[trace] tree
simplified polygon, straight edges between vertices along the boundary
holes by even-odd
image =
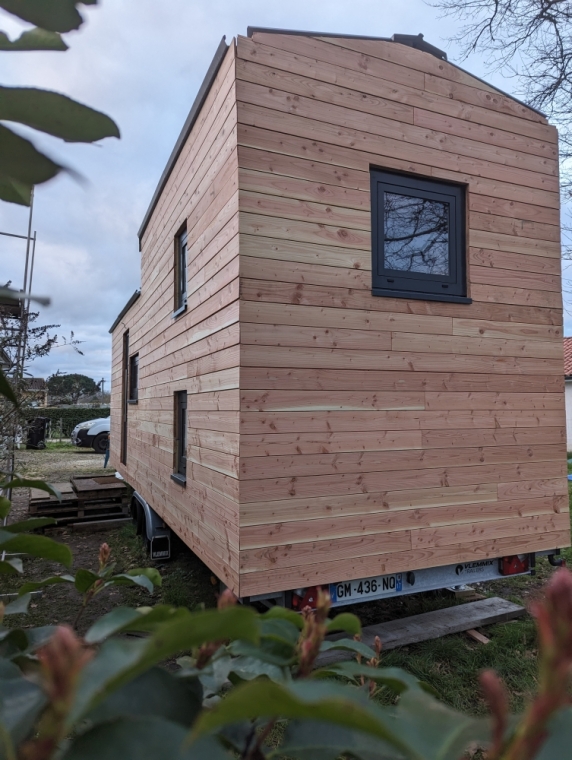
[[[465,58],[473,52],[487,53],[489,70],[500,70],[506,75],[515,77],[519,83],[517,93],[530,105],[551,117],[560,129],[561,157],[564,161],[572,156],[572,4],[566,0],[432,0],[431,5],[464,22],[459,32],[450,39],[460,44]],[[571,180],[568,176],[566,187],[569,194],[572,190]]]
[[[91,378],[82,374],[73,373],[67,374],[58,372],[47,379],[47,385],[49,394],[59,400],[60,403],[66,403],[77,404],[80,398],[97,393],[100,390],[98,384]]]

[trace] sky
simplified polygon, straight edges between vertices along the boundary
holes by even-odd
[[[83,373],[109,386],[111,351],[110,325],[141,281],[137,232],[154,190],[221,37],[245,36],[247,25],[379,36],[423,33],[427,41],[447,51],[449,59],[508,92],[515,92],[517,82],[487,73],[485,60],[475,55],[463,63],[458,50],[446,42],[457,31],[458,21],[439,17],[438,12],[421,0],[290,0],[284,3],[253,0],[172,0],[106,0],[81,11],[87,21],[80,30],[64,36],[70,48],[67,52],[2,53],[2,84],[40,87],[60,91],[113,117],[121,130],[121,139],[106,139],[95,145],[70,144],[21,128],[19,133],[31,136],[36,145],[83,176],[81,184],[66,173],[36,189],[32,226],[37,235],[33,292],[51,297],[51,306],[41,308],[38,324],[58,324],[59,344],[48,357],[35,361],[29,368],[33,376],[45,377],[57,371]],[[0,236],[0,281],[12,280],[13,287],[22,287],[26,241]],[[0,202],[0,231],[26,235],[28,221],[28,209]],[[0,28],[14,37],[23,27],[0,10]],[[73,332],[83,356],[64,344]],[[572,317],[567,315],[567,334],[572,334]]]

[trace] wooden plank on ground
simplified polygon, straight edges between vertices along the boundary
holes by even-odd
[[[382,640],[382,652],[387,650],[478,628],[515,619],[525,614],[525,608],[498,597],[486,599],[378,624],[366,626],[362,629],[362,642],[373,647],[376,635]],[[343,651],[332,650],[321,654],[315,663],[320,667],[341,659],[350,659],[353,654]],[[328,640],[343,639],[343,635],[328,636]]]

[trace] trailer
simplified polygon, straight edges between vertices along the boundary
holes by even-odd
[[[250,28],[247,35],[220,44],[139,228],[142,282],[113,324],[111,462],[137,493],[133,507],[141,531],[165,553],[169,526],[238,597],[273,601],[295,607],[313,603],[317,587],[328,587],[336,605],[534,571],[535,556],[544,554],[558,564],[558,549],[570,545],[565,429],[557,132],[544,115],[460,68],[418,34],[386,38]]]

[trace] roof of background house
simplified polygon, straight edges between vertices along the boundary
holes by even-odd
[[[44,391],[47,389],[46,382],[44,378],[31,377],[29,378],[23,378],[28,391]]]
[[[139,246],[141,251],[141,240],[176,162],[197,119],[229,47],[224,36],[223,36],[195,99],[191,107],[190,111],[161,176],[138,232]],[[422,34],[415,35],[395,34],[391,37],[362,36],[358,35],[258,27],[248,26],[247,31],[248,38],[258,32],[289,35],[357,39],[391,42],[408,46],[430,54],[441,60],[447,61],[447,56],[445,52],[425,41]],[[533,111],[545,116],[542,112],[508,93],[493,85],[486,83],[498,92],[520,103]],[[466,72],[479,81],[484,81],[471,72]],[[449,61],[455,67],[465,72],[460,66]]]
[[[565,377],[572,377],[572,337],[566,337],[563,339],[564,343],[564,365]]]

